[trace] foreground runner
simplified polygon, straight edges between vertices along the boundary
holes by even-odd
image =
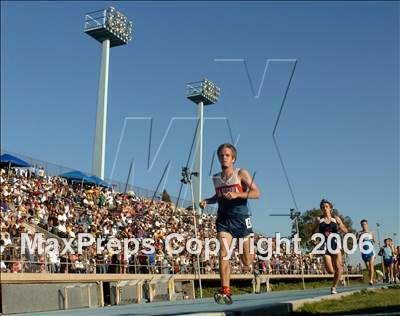
[[[237,157],[237,152],[234,146],[230,144],[223,144],[218,147],[217,153],[221,166],[222,172],[213,175],[213,182],[215,187],[216,193],[213,197],[201,201],[200,207],[205,208],[207,204],[213,204],[218,202],[218,211],[216,224],[217,230],[217,235],[221,248],[219,255],[219,268],[222,290],[213,296],[218,304],[231,304],[230,275],[230,262],[227,256],[234,237],[243,239],[243,254],[241,254],[241,259],[244,266],[250,271],[254,258],[254,254],[250,252],[250,242],[253,242],[252,234],[253,234],[249,211],[247,204],[247,199],[259,199],[260,193],[252,178],[247,170],[233,167]]]
[[[366,219],[362,219],[360,223],[362,230],[357,233],[357,236],[359,241],[363,234],[369,234],[369,236],[365,238],[363,238],[363,248],[361,256],[362,256],[362,259],[365,263],[368,270],[369,276],[369,285],[373,285],[374,281],[374,264],[375,254],[373,245],[376,241],[374,232],[370,231],[369,232],[368,222]]]
[[[323,215],[318,219],[319,223],[319,232],[325,236],[324,244],[323,245],[325,265],[327,271],[334,274],[333,283],[331,289],[331,294],[337,294],[336,288],[338,284],[342,274],[342,256],[340,243],[338,242],[336,237],[328,238],[330,234],[334,233],[338,234],[340,228],[341,232],[347,233],[348,231],[347,227],[343,223],[339,216],[333,216],[333,204],[327,200],[323,199],[320,203],[320,208],[323,213]]]

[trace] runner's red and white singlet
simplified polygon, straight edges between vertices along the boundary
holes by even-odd
[[[249,216],[249,210],[247,206],[247,199],[238,198],[231,200],[226,199],[222,194],[229,192],[244,192],[240,179],[238,175],[240,168],[236,168],[231,176],[228,180],[224,181],[221,176],[222,176],[222,172],[213,175],[213,181],[218,201],[218,216],[221,217],[248,216]]]

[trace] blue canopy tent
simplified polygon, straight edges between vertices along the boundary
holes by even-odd
[[[60,174],[59,176],[71,181],[82,182],[86,184],[95,184],[95,183],[91,178],[91,177],[87,175],[80,171],[76,170],[74,171],[68,172]]]
[[[99,186],[101,186],[107,188],[112,188],[112,185],[109,183],[103,180],[102,179],[95,176],[91,176],[90,178]]]
[[[97,177],[87,175],[80,171],[76,170],[74,171],[68,172],[60,174],[59,176],[71,181],[79,182],[83,184],[87,184],[105,187],[110,189],[111,185],[110,184]]]
[[[23,160],[16,157],[12,155],[8,154],[4,154],[0,156],[0,166],[3,167],[31,167],[31,165]]]

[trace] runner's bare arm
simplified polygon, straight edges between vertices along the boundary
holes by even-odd
[[[250,174],[246,169],[240,169],[239,171],[239,175],[240,179],[244,185],[244,187],[248,189],[246,192],[237,192],[239,198],[246,199],[256,199],[260,198],[261,193],[253,179]]]
[[[336,216],[335,218],[339,227],[340,228],[342,232],[347,233],[349,232],[348,228],[345,226],[343,222],[339,216]]]
[[[393,256],[396,256],[397,254],[396,248],[395,248],[393,244],[389,246],[391,247]]]
[[[376,236],[374,231],[371,231],[372,239],[374,243],[377,243]]]
[[[207,205],[208,204],[213,204],[217,203],[217,196],[216,193],[213,197],[202,200],[199,204],[200,208],[204,209]]]
[[[210,198],[204,200],[208,203],[206,204],[213,204],[217,203],[217,194],[216,194]]]

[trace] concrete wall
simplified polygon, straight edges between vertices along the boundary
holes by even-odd
[[[138,297],[138,293],[137,288],[136,286],[132,286],[128,285],[121,288],[120,301],[120,305],[137,303]]]
[[[64,309],[64,286],[81,285],[81,283],[53,283],[51,284],[2,284],[2,313],[5,314],[41,311],[47,311]],[[86,287],[80,287],[68,289],[68,308],[81,308],[88,307],[88,296]],[[98,298],[97,283],[90,283],[91,287],[90,291],[91,297],[91,303],[90,307],[98,307]]]

